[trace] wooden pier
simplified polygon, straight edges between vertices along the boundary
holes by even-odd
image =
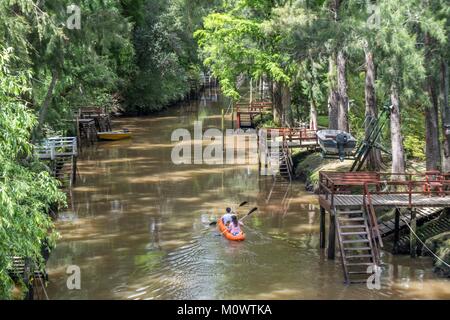
[[[78,119],[74,120],[76,123],[77,131],[77,135],[80,142],[80,146],[84,144],[90,146],[88,145],[93,145],[96,140],[97,142],[97,131],[95,121],[94,119],[84,119],[76,118]]]
[[[49,167],[52,171],[53,176],[62,182],[63,186],[72,187],[76,180],[78,149],[77,137],[53,137],[44,140],[34,148],[39,158],[44,161],[48,162]]]
[[[110,115],[103,109],[105,108],[90,107],[88,108],[83,108],[79,110],[79,118],[82,119],[90,119],[94,120],[95,124],[95,126],[98,132],[107,132],[112,130],[111,121]]]
[[[313,130],[308,128],[302,127],[296,128],[267,128],[259,129],[265,131],[267,135],[268,139],[279,138],[286,141],[289,148],[299,148],[314,149],[319,146],[318,141],[317,134],[317,130]]]
[[[236,103],[235,107],[236,117],[236,128],[238,129],[255,128],[254,120],[256,116],[271,113],[272,111],[272,102],[268,101],[253,101],[246,103],[242,102]]]
[[[328,259],[335,259],[336,237],[338,240],[346,283],[361,282],[365,281],[369,275],[366,269],[371,266],[380,265],[380,251],[383,247],[382,234],[383,229],[375,213],[376,208],[392,209],[396,211],[393,226],[395,248],[399,240],[401,210],[407,211],[409,216],[408,223],[413,231],[411,233],[416,231],[417,221],[420,212],[431,211],[427,208],[450,208],[450,180],[447,180],[447,175],[434,171],[421,174],[405,174],[366,172],[320,172],[320,179],[319,201],[321,209],[320,242],[321,249],[326,247],[326,234],[325,217],[327,210],[329,214],[328,251]],[[410,236],[410,248],[411,256],[415,258],[417,245],[415,236]],[[354,278],[359,275],[366,278]]]

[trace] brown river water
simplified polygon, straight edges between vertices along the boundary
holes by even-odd
[[[174,107],[155,116],[117,119],[113,122],[116,128],[126,127],[133,132],[133,139],[114,142],[101,142],[92,147],[84,149],[79,159],[79,178],[72,192],[69,209],[61,213],[56,227],[61,236],[48,262],[49,283],[48,294],[51,299],[450,299],[450,282],[433,274],[431,258],[411,259],[407,256],[395,256],[385,253],[383,259],[386,264],[381,277],[381,289],[368,289],[365,284],[345,286],[339,257],[334,261],[327,260],[325,252],[319,249],[319,208],[316,196],[306,192],[301,182],[295,182],[290,187],[275,185],[271,198],[272,178],[258,175],[258,165],[174,165],[171,160],[172,143],[171,134],[174,129],[185,128],[192,132],[193,122],[200,119],[205,127],[221,127],[221,109],[224,104],[219,97],[218,101],[198,101],[189,106]],[[226,206],[236,207],[242,200],[250,203],[238,211],[242,214],[256,205],[260,209],[245,221],[247,240],[238,244],[227,240],[207,223],[221,214]],[[81,273],[81,290],[69,290],[66,283],[69,276],[66,271],[70,265],[79,266]],[[288,196],[282,201],[287,190]]]

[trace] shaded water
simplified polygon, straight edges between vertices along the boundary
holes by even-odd
[[[204,120],[204,127],[221,127],[220,109],[222,101],[204,101],[195,106],[175,108],[156,116],[118,119],[114,123],[117,128],[128,127],[134,134],[133,140],[101,143],[84,151],[79,160],[80,177],[73,192],[72,209],[62,213],[56,227],[62,236],[48,263],[50,282],[48,293],[51,299],[347,299],[405,299],[450,298],[450,282],[436,277],[431,270],[432,264],[430,258],[395,257],[385,254],[383,260],[388,264],[382,275],[382,290],[370,290],[364,285],[344,286],[340,260],[328,261],[323,251],[319,250],[319,210],[316,197],[305,192],[301,182],[292,184],[287,202],[282,203],[286,187],[278,185],[267,202],[272,186],[272,178],[259,176],[257,166],[249,165],[234,166],[186,165],[174,165],[171,161],[171,134],[174,129],[185,128],[192,132],[193,120]],[[247,241],[240,243],[227,241],[207,222],[222,213],[226,206],[235,206],[244,200],[250,203],[239,212],[243,213],[256,205],[260,210],[246,221]],[[66,269],[71,264],[81,268],[81,290],[68,290]]]

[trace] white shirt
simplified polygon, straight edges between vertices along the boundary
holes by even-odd
[[[224,224],[231,223],[233,214],[229,213],[225,213],[227,214],[224,214],[222,218],[224,223]]]

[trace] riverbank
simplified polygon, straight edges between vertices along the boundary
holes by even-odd
[[[337,171],[342,172],[349,171],[352,165],[352,161],[346,160],[342,162],[335,160],[323,159],[319,152],[313,152],[307,151],[301,152],[295,149],[293,156],[294,165],[295,169],[295,175],[301,180],[305,181],[305,186],[307,191],[317,193],[319,188],[319,171]]]

